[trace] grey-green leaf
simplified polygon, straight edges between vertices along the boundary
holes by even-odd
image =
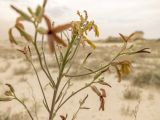
[[[13,9],[22,16],[25,20],[30,21],[31,21],[31,17],[21,10],[12,5],[11,6],[12,10]]]

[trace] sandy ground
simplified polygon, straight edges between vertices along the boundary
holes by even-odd
[[[99,99],[95,93],[89,88],[82,92],[77,95],[65,104],[63,108],[59,112],[57,116],[56,120],[60,120],[62,119],[58,116],[68,114],[68,120],[70,120],[77,109],[79,105],[79,100],[83,98],[89,93],[89,97],[86,102],[84,106],[91,108],[88,110],[81,110],[77,117],[77,120],[160,120],[160,106],[159,108],[160,102],[160,97],[159,90],[154,87],[144,87],[144,88],[133,86],[130,81],[125,80],[121,82],[122,83],[117,82],[117,78],[114,74],[110,74],[104,73],[104,79],[113,87],[111,88],[104,86],[98,86],[98,88],[103,88],[106,90],[107,94],[105,106],[105,111],[99,111]],[[2,41],[0,45],[0,97],[3,97],[6,89],[7,91],[6,83],[9,83],[13,85],[17,95],[19,98],[24,100],[27,106],[31,109],[34,115],[35,109],[35,99],[36,101],[36,106],[39,120],[47,120],[47,112],[44,108],[43,104],[41,104],[42,100],[42,96],[40,91],[36,77],[32,68],[25,60],[25,59],[14,50],[11,49],[6,42]],[[29,120],[28,116],[25,111],[22,105],[21,105],[16,101],[12,101],[10,102],[0,102],[0,120],[6,120],[5,117],[10,116],[10,120]],[[52,99],[52,92],[53,92],[50,88],[45,86],[48,82],[45,75],[40,69],[39,63],[35,60],[35,65],[38,69],[41,80],[48,100]],[[125,92],[128,88],[132,88],[136,89],[140,97],[136,99],[125,99],[124,96]],[[73,85],[69,91],[74,91],[76,90],[90,80],[90,78],[86,80],[79,80],[74,79],[71,81]],[[98,53],[105,54],[104,56],[108,56],[109,52],[105,52],[104,49],[109,46],[104,44],[100,43],[96,46],[98,46]],[[54,79],[57,77],[56,70],[51,66],[50,70]],[[147,62],[150,69],[149,63],[152,65],[153,61],[152,57],[143,59]],[[158,66],[160,62],[158,58],[154,58]],[[111,45],[113,49],[117,45]],[[49,59],[48,59],[49,63],[53,62]],[[155,65],[151,67],[155,70]],[[145,66],[141,65],[139,66],[143,68]],[[155,51],[154,49],[155,54],[159,54]],[[63,83],[66,81],[64,79]],[[136,118],[134,117],[136,113]],[[141,64],[141,61],[138,62]]]

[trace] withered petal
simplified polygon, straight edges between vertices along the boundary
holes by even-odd
[[[71,27],[71,23],[66,23],[68,24],[64,24],[54,27],[52,30],[53,32],[58,33],[63,31]]]
[[[48,39],[48,42],[49,48],[52,54],[55,50],[54,39],[54,37],[52,35],[47,35]]]
[[[43,17],[47,25],[48,29],[48,31],[51,31],[52,30],[52,26],[51,21],[48,17],[49,16],[43,15]]]
[[[105,109],[104,105],[105,107],[105,101],[103,97],[100,97],[100,105],[99,110],[100,110],[104,111]]]
[[[54,33],[52,33],[53,40],[57,42],[59,44],[63,45],[65,47],[68,45],[58,36]]]
[[[105,89],[102,88],[100,89],[102,93],[101,95],[102,97],[106,97],[106,93]]]

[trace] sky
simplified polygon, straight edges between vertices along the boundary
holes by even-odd
[[[137,30],[144,31],[144,37],[147,38],[160,38],[160,0],[49,0],[49,1],[46,7],[46,11],[47,13],[50,17],[57,25],[63,23],[78,19],[76,12],[77,10],[84,11],[82,10],[87,10],[89,15],[89,19],[94,21],[98,24],[100,31],[100,37],[98,38],[106,38],[109,36],[118,36],[119,32],[127,35]],[[7,39],[7,34],[8,28],[14,25],[14,22],[17,15],[9,6],[12,4],[24,10],[25,11],[28,6],[35,8],[37,5],[42,3],[42,0],[0,0],[0,39]],[[90,36],[93,38],[94,40],[94,36]]]

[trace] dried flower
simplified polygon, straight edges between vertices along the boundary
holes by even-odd
[[[118,82],[121,82],[121,79],[123,75],[127,75],[131,72],[132,68],[131,70],[132,66],[132,65],[130,61],[126,60],[118,62],[114,62],[113,61],[112,66],[116,67],[115,68],[119,79]]]
[[[95,34],[96,38],[97,37],[99,36],[99,32],[98,27],[94,22],[95,21],[89,21],[88,18],[87,11],[84,11],[84,16],[82,15],[81,14],[78,10],[77,13],[80,19],[80,21],[73,21],[72,24],[72,33],[73,35],[77,35],[77,39],[78,38],[80,39],[82,44],[84,45],[84,42],[88,42],[86,43],[88,44],[93,48],[95,49],[96,47],[93,42],[90,42],[92,41],[88,39],[87,36],[86,36],[89,31],[93,30]]]
[[[60,44],[65,47],[68,45],[57,35],[56,34],[65,30],[71,27],[71,23],[69,23],[57,26],[58,27],[53,27],[49,18],[45,15],[43,15],[43,19],[44,18],[48,28],[48,30],[47,34],[49,47],[52,53],[55,51],[55,42],[58,44]]]
[[[100,101],[100,105],[99,110],[100,110],[104,111],[105,109],[104,105],[105,107],[105,99],[104,98],[106,97],[106,93],[105,89],[101,88],[100,91],[98,90],[96,86],[91,86],[91,88],[99,97]]]

